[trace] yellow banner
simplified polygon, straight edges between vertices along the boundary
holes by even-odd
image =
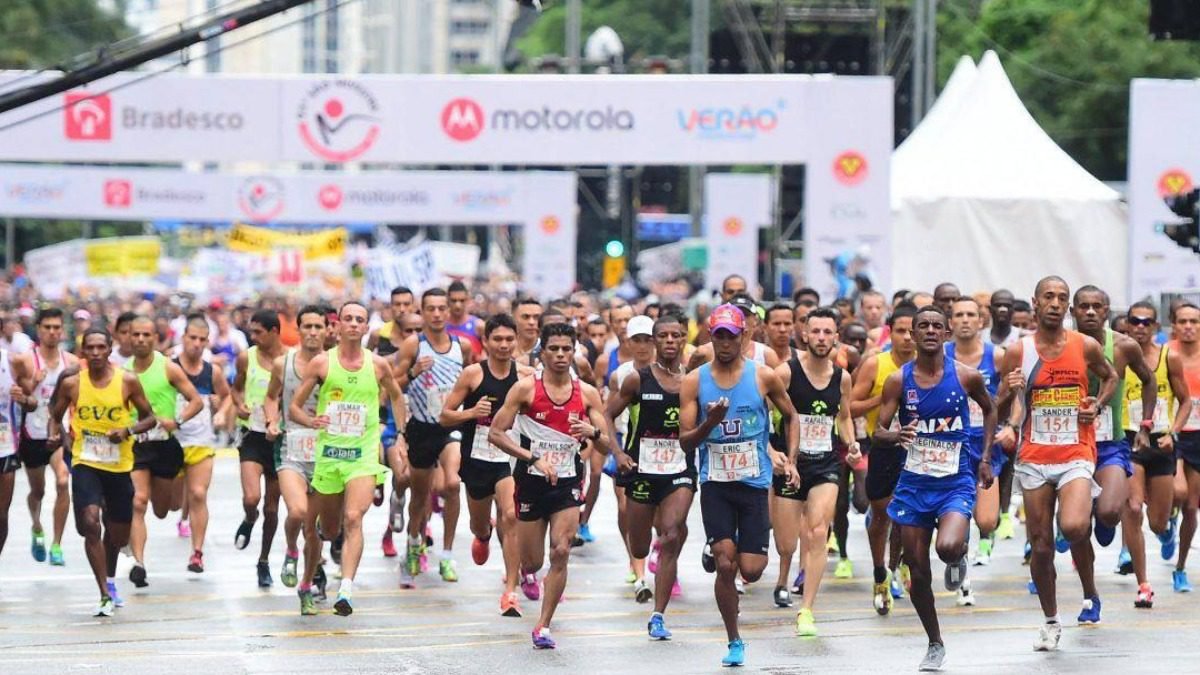
[[[85,257],[89,277],[137,276],[152,276],[157,274],[161,247],[160,241],[153,237],[130,237],[86,242],[84,248]]]
[[[231,250],[252,253],[269,253],[275,249],[292,248],[304,250],[304,259],[309,260],[344,256],[347,237],[346,228],[337,228],[315,232],[310,234],[296,234],[281,232],[272,229],[240,224],[236,224],[230,229],[227,245]]]

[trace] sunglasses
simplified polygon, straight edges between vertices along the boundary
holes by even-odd
[[[1155,323],[1155,319],[1148,317],[1131,317],[1126,318],[1128,324],[1132,326],[1140,326],[1147,327]]]

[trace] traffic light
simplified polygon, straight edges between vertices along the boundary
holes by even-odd
[[[1189,248],[1195,252],[1200,253],[1200,195],[1200,187],[1189,192],[1165,198],[1167,205],[1175,214],[1186,220],[1182,223],[1162,225],[1162,231],[1179,246]]]

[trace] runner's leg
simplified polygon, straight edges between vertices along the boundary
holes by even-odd
[[[187,502],[191,532],[191,542],[193,550],[202,552],[206,533],[209,516],[207,501],[208,490],[211,483],[213,468],[213,457],[208,457],[196,464],[190,466],[185,469],[185,475],[187,494]]]
[[[681,488],[673,491],[662,500],[657,509],[659,553],[658,570],[655,576],[655,612],[662,613],[666,611],[677,576],[679,556],[688,534],[687,519],[694,497],[694,490]],[[629,506],[638,506],[631,501]],[[649,536],[646,543],[649,548]]]
[[[550,545],[549,557],[550,561],[549,569],[544,579],[544,591],[538,625],[542,627],[549,627],[566,587],[572,540],[579,527],[580,510],[576,508],[568,508],[552,513],[549,519]]]
[[[826,552],[825,545],[828,535],[828,523],[832,519],[838,496],[838,487],[830,482],[810,488],[808,499],[804,504],[804,525],[806,532],[804,539],[804,565],[805,573],[803,606],[810,610],[814,607],[815,601],[826,565]]]

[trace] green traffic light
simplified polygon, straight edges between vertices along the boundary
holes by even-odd
[[[610,240],[606,245],[605,249],[607,256],[614,258],[620,257],[624,255],[624,244],[619,240]]]

